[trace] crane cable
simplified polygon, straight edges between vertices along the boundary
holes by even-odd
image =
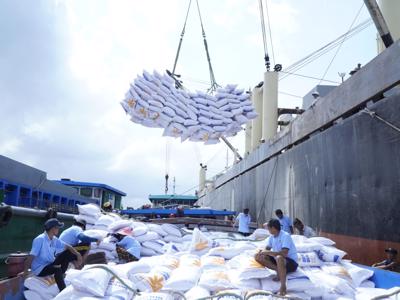
[[[298,70],[309,64],[338,46],[341,43],[349,39],[355,35],[362,31],[368,27],[372,24],[372,20],[368,19],[357,25],[357,26],[338,37],[324,46],[316,50],[300,60],[286,68],[281,73],[289,73],[282,76],[279,80],[282,80]]]
[[[211,60],[209,52],[208,45],[204,28],[201,14],[199,5],[198,0],[196,0],[197,8],[201,26],[202,31],[203,41],[206,53],[209,68],[210,80],[211,86],[207,91],[208,93],[212,92],[211,93],[215,92],[218,87],[220,87],[217,83],[215,77],[211,62]]]
[[[184,35],[185,34],[186,26],[189,14],[192,1],[193,0],[190,0],[189,3],[185,19],[182,31],[180,37],[180,39],[174,63],[172,73],[174,75],[176,75],[175,72],[178,60],[179,57],[182,44]]]
[[[272,38],[271,21],[270,21],[268,5],[268,0],[265,0],[265,4],[267,17],[268,25],[269,36],[270,38],[271,48],[273,63],[275,64],[276,62],[274,52],[274,50]]]
[[[260,17],[262,34],[264,50],[264,57],[265,65],[268,72],[270,69],[270,61],[268,53],[268,49],[267,45],[266,36],[265,22],[263,4],[262,5],[262,0],[259,0],[259,5]]]
[[[326,69],[319,83],[320,84],[324,79],[332,64],[341,48],[346,38],[347,34],[346,34],[344,38],[339,45],[335,52]],[[351,28],[352,30],[354,24],[358,18],[364,6],[364,2],[363,2],[357,13],[352,22],[347,32],[351,31]]]
[[[218,87],[220,87],[216,81],[215,76],[212,65],[209,51],[208,44],[202,18],[199,4],[197,0],[196,0],[196,4],[202,32],[204,46],[206,54],[208,64],[210,79],[210,87],[207,91],[207,93],[211,93],[215,92]],[[186,14],[185,20],[181,34],[179,43],[177,51],[175,58],[173,69],[170,73],[175,81],[178,88],[182,88],[182,82],[175,77],[181,77],[175,73],[178,61],[183,40],[184,35],[186,30],[186,26],[191,6],[192,0],[190,0]]]

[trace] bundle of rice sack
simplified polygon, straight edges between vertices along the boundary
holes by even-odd
[[[190,267],[201,267],[201,262],[199,256],[191,254],[185,254],[181,256],[179,260],[179,265],[183,267],[183,266]]]
[[[234,287],[244,291],[257,290],[261,289],[261,284],[260,279],[256,278],[248,279],[241,279],[240,276],[240,272],[237,270],[230,270],[229,273],[229,277],[231,282],[234,286]]]
[[[71,285],[69,285],[54,298],[51,299],[58,300],[73,300],[80,299],[91,300],[95,300],[99,298],[94,297],[92,294],[83,292],[77,290]],[[34,298],[34,300],[40,300],[40,298]]]
[[[204,254],[208,252],[210,248],[216,247],[218,244],[217,242],[213,240],[208,237],[197,228],[195,228],[193,232],[192,239],[189,249],[191,253],[201,254],[199,255]]]
[[[297,252],[303,253],[308,252],[318,251],[322,249],[323,245],[313,242],[300,242],[302,243],[297,243],[295,244]]]
[[[182,234],[180,229],[176,226],[172,224],[162,224],[161,226],[162,230],[166,232],[169,236],[170,235],[177,237],[182,237]]]
[[[312,237],[308,239],[309,242],[313,242],[326,246],[334,246],[335,244],[335,242],[330,239],[323,237]]]
[[[151,232],[151,231],[141,235],[135,236],[135,238],[138,242],[142,243],[146,241],[149,241],[156,240],[160,239],[160,236],[155,232]],[[136,232],[134,231],[141,228],[138,228],[133,230],[134,234]]]
[[[165,279],[163,275],[161,273],[155,272],[151,271],[153,272],[147,273],[136,273],[129,277],[130,280],[135,284],[137,289],[142,292],[156,292],[160,291],[163,287],[165,283]]]
[[[201,266],[203,270],[206,269],[220,267],[225,267],[225,260],[223,257],[215,256],[203,256],[201,259]]]
[[[235,262],[231,262],[231,266],[235,264],[236,261],[236,263],[238,274],[239,279],[243,280],[257,278],[265,278],[273,275],[275,273],[274,272],[266,268],[260,264],[255,260],[254,256],[240,255],[234,258]]]
[[[163,237],[167,235],[168,233],[164,231],[165,230],[161,227],[162,226],[157,224],[153,224],[149,223],[151,224],[147,224],[147,226],[150,232],[151,231],[156,232],[158,234]]]
[[[86,230],[83,232],[86,236],[100,240],[102,240],[108,235],[108,231],[97,229],[89,229],[91,230]]]
[[[201,269],[198,267],[179,267],[171,272],[171,276],[163,287],[166,289],[176,290],[180,291],[185,292],[189,290],[194,287],[197,283],[200,277],[201,273]]]
[[[134,274],[141,273],[146,273],[150,272],[152,267],[149,263],[147,263],[141,259],[142,260],[127,263],[123,264],[118,264],[114,266],[110,267],[110,269],[114,271],[118,276],[126,278],[131,278]]]
[[[159,240],[149,240],[151,241],[146,241],[142,243],[142,246],[148,249],[151,249],[158,253],[159,253],[163,254],[165,251],[164,249],[165,243]]]
[[[122,219],[120,220],[115,221],[108,226],[108,230],[112,233],[114,233],[121,229],[126,227],[130,227],[133,221],[127,220]]]
[[[347,253],[341,250],[334,247],[324,246],[322,246],[317,252],[318,256],[322,261],[327,262],[340,262],[342,259]]]
[[[210,296],[210,292],[206,289],[199,286],[195,286],[189,290],[185,293],[185,298],[188,300],[194,300],[208,297]]]
[[[167,293],[140,293],[140,295],[135,296],[134,300],[174,300],[174,297],[171,295]]]
[[[110,280],[109,284],[106,291],[105,298],[105,299],[122,300],[129,300],[133,299],[134,292],[131,290],[132,289],[134,290],[135,288],[134,284],[128,280],[125,280],[125,278],[121,278],[124,282],[126,284],[131,288],[130,290],[118,280],[114,278],[114,279]]]
[[[313,267],[320,266],[322,265],[322,261],[319,259],[318,255],[314,252],[308,252],[306,253],[298,253],[298,265],[301,267]]]
[[[359,267],[349,262],[343,261],[342,260],[341,265],[344,266],[351,277],[355,286],[356,287],[360,287],[361,283],[371,278],[374,274],[375,273],[371,270]]]
[[[209,270],[204,270],[200,278],[199,282],[199,286],[205,288],[211,292],[214,292],[222,290],[234,288],[229,278],[228,272],[224,270],[220,269],[207,269]]]
[[[213,248],[209,250],[208,255],[219,256],[220,256],[226,259],[231,259],[236,256],[246,251],[247,250],[253,250],[254,246],[250,244],[235,244],[232,246],[220,246]]]
[[[267,238],[270,234],[269,234],[268,230],[260,228],[257,228],[248,238],[251,240],[263,240]]]
[[[172,242],[175,243],[182,243],[184,238],[173,235],[168,235],[163,237],[163,241],[167,242],[168,243]]]
[[[31,292],[28,292],[28,296],[32,298],[33,297],[37,294],[43,299],[53,299],[59,292],[59,290],[55,282],[55,280],[53,276],[41,277],[35,276],[31,276],[24,280],[24,286]]]
[[[95,296],[100,297],[104,297],[109,283],[112,277],[111,273],[107,272],[106,270],[97,268],[93,268],[93,266],[87,266],[72,278],[71,283],[75,290],[85,293],[88,293]]]
[[[355,288],[346,280],[336,276],[324,273],[321,269],[317,268],[303,268],[303,270],[306,275],[316,287],[320,287],[327,291],[338,295],[342,295],[353,299],[355,295]]]
[[[140,250],[140,255],[143,257],[151,257],[156,255],[158,253],[152,249],[147,248],[142,246]]]
[[[79,214],[83,215],[92,216],[96,217],[96,219],[100,217],[101,213],[101,210],[99,206],[94,204],[85,204],[83,205],[77,204]]]

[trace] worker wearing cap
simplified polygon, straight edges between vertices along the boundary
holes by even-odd
[[[112,206],[111,202],[107,201],[109,202],[105,202],[103,205],[103,210],[107,212],[112,212]]]
[[[384,261],[371,265],[374,267],[386,270],[388,270],[396,272],[400,272],[400,262],[398,262],[397,257],[398,252],[396,249],[392,248],[386,248],[385,251],[387,257]]]
[[[120,260],[124,260],[126,262],[136,261],[140,259],[140,255],[141,247],[140,243],[133,237],[132,236],[132,228],[128,227],[127,227],[120,230],[115,234],[114,235],[117,239],[118,241],[116,250],[118,254],[118,256]]]
[[[95,242],[98,244],[102,241],[98,239],[90,237],[84,234],[84,230],[86,229],[86,221],[81,218],[78,215],[75,219],[74,223],[71,227],[67,229],[62,232],[59,239],[63,242],[75,248],[83,257],[83,261],[84,261],[90,249],[90,243]],[[79,264],[78,266],[77,261],[73,261],[76,268],[82,267]],[[72,255],[71,253],[68,255]]]
[[[71,246],[63,242],[57,238],[59,231],[59,229],[65,225],[55,218],[51,218],[44,223],[45,231],[34,239],[32,244],[32,248],[29,256],[25,263],[24,275],[27,275],[28,269],[31,268],[33,273],[34,274],[40,277],[44,277],[50,275],[54,275],[55,280],[60,291],[66,287],[64,280],[64,275],[70,262],[76,260],[81,263],[83,256]],[[73,255],[69,255],[70,252]]]

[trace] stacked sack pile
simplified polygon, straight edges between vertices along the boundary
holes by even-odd
[[[164,136],[180,137],[182,142],[188,139],[192,141],[204,141],[206,145],[218,143],[221,136],[233,136],[242,130],[242,125],[257,117],[251,102],[249,94],[242,89],[238,89],[236,85],[228,85],[224,88],[217,89],[216,95],[210,95],[199,91],[192,93],[175,87],[175,80],[166,74],[162,75],[155,71],[152,75],[144,70],[143,76],[138,76],[134,81],[121,104],[133,122],[149,127],[164,128]]]
[[[182,247],[184,250],[163,247],[167,253],[142,258],[138,261],[119,265],[86,266],[82,271],[69,271],[66,278],[69,286],[54,299],[58,300],[75,299],[88,297],[84,299],[128,299],[151,300],[169,300],[176,299],[177,292],[185,295],[186,299],[197,299],[225,293],[234,293],[243,297],[258,299],[273,299],[266,295],[256,295],[260,291],[278,292],[279,282],[274,281],[275,272],[260,265],[254,258],[254,254],[265,245],[265,239],[269,233],[260,228],[252,237],[253,241],[239,241],[224,239],[222,234],[209,232],[205,233],[195,229],[189,243],[179,236],[178,230],[174,225],[162,226],[148,225],[146,234],[156,231],[166,244],[165,237],[172,234],[176,238],[175,242],[168,242]],[[294,235],[293,238],[299,252],[298,258],[299,266],[297,271],[289,274],[287,280],[288,296],[304,299],[367,299],[392,293],[396,290],[375,289],[369,278],[373,275],[372,271],[358,267],[343,259],[344,252],[334,247],[334,242],[323,237],[309,238]],[[142,228],[143,224],[133,224],[134,228]]]

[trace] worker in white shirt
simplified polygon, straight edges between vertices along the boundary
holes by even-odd
[[[233,224],[233,228],[234,227],[238,224],[238,232],[245,236],[249,236],[250,234],[250,227],[251,217],[249,214],[249,210],[250,209],[246,208],[242,211],[244,212],[239,213],[235,220]]]
[[[295,233],[299,235],[302,235],[308,238],[313,237],[317,236],[316,235],[315,231],[310,227],[303,224],[303,222],[297,218],[296,218],[294,222]]]

